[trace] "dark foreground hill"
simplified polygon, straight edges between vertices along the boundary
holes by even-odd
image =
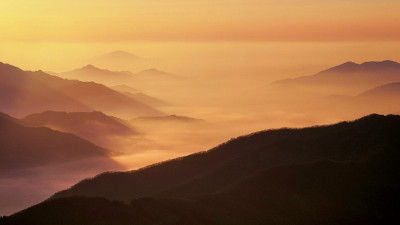
[[[192,155],[131,172],[103,174],[91,180],[86,180],[63,192],[57,194],[51,199],[0,221],[4,224],[180,224],[396,224],[400,222],[400,185],[398,168],[400,152],[400,116],[386,116],[372,115],[353,122],[345,122],[330,126],[266,131],[235,139],[206,152]]]

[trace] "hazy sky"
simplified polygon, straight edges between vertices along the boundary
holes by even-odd
[[[224,40],[297,40],[395,40],[400,39],[400,12],[400,1],[395,0],[263,0],[34,0],[0,0],[0,41],[64,41],[68,42],[101,41],[112,42],[116,41],[159,40],[201,40],[205,41]]]

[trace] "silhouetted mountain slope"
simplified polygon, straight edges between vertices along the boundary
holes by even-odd
[[[49,109],[55,110],[78,111],[87,111],[92,110],[90,107],[60,92],[47,84],[47,81],[42,81],[38,74],[42,72],[26,72],[21,70],[16,67],[6,64],[0,63],[0,110],[8,114],[19,117],[30,113],[37,112]],[[54,77],[55,81],[59,79]]]
[[[308,224],[396,224],[400,222],[400,210],[397,206],[400,202],[400,185],[398,168],[400,149],[400,116],[386,116],[372,115],[356,121],[327,126],[293,130],[285,129],[262,132],[233,140],[205,153],[193,155],[140,170],[127,173],[104,174],[90,181],[81,182],[80,186],[91,182],[94,188],[104,185],[100,180],[111,182],[117,187],[122,183],[115,183],[115,179],[132,181],[132,177],[140,178],[140,173],[147,173],[141,178],[142,183],[148,180],[159,180],[160,184],[170,180],[169,176],[178,176],[189,169],[192,175],[190,180],[196,180],[198,176],[193,174],[193,167],[203,167],[204,175],[206,167],[213,167],[213,175],[232,162],[242,157],[241,164],[236,164],[237,170],[230,170],[218,175],[224,184],[220,183],[218,192],[209,189],[208,183],[220,182],[210,177],[202,182],[198,182],[199,188],[208,190],[198,195],[177,194],[177,190],[182,193],[188,192],[183,188],[177,188],[168,195],[163,194],[168,199],[157,197],[137,199],[128,204],[97,198],[72,197],[49,200],[12,216],[0,220],[5,224],[81,224],[203,224],[250,224]],[[218,154],[223,154],[229,161],[206,161],[212,158],[216,160]],[[237,177],[237,182],[228,182],[231,173]],[[136,185],[126,188],[135,193],[140,185]],[[266,160],[271,154],[275,162]],[[259,170],[250,167],[254,164],[258,164]],[[186,164],[178,174],[180,164]],[[156,169],[160,177],[153,177]],[[278,155],[288,160],[279,160]],[[257,155],[258,159],[250,156]],[[180,195],[179,199],[172,198]]]
[[[371,112],[372,111],[382,113],[397,113],[400,109],[400,82],[395,83],[391,83],[378,87],[372,89],[364,92],[356,96],[355,95],[355,100],[359,103],[361,103],[365,108],[369,108]]]
[[[124,124],[118,119],[114,117],[108,116],[100,112],[73,112],[69,113],[65,112],[46,111],[46,112],[30,115],[20,120],[30,125],[42,127],[47,127],[64,132],[73,133],[94,143],[106,147],[112,147],[107,145],[107,138],[115,136],[125,136],[137,134],[132,128]]]
[[[164,114],[160,111],[128,97],[103,85],[90,82],[83,82],[75,80],[68,80],[49,75],[41,71],[35,72],[23,71],[15,67],[5,64],[0,64],[0,109],[8,114],[15,116],[23,116],[48,110],[61,111],[91,111],[96,110],[105,112],[111,114],[116,114],[129,117],[134,115],[141,116],[159,116]]]
[[[97,65],[101,66],[105,68],[118,69],[122,68],[127,69],[131,69],[134,65],[135,69],[136,67],[145,68],[147,67],[149,63],[146,59],[128,52],[117,50],[119,51],[114,51],[106,53],[102,55],[96,56],[87,60],[88,63]]]
[[[116,72],[104,69],[101,69],[89,64],[84,67],[70,71],[58,74],[62,77],[69,79],[75,79],[83,81],[91,81],[106,84],[119,84],[123,83],[130,82],[133,80],[132,73],[128,72]]]
[[[110,151],[97,146],[75,135],[68,133],[63,133],[42,127],[34,127],[26,126],[26,122],[18,120],[0,112],[0,206],[0,216],[5,215],[9,215],[46,199],[60,189],[64,189],[77,182],[87,177],[91,177],[99,173],[106,171],[123,170],[124,168],[108,157]]]
[[[328,161],[323,161],[307,164],[289,165],[272,168],[257,176],[245,181],[225,192],[208,198],[204,201],[216,210],[223,209],[234,222],[228,220],[227,224],[284,224],[394,224],[400,221],[398,205],[400,201],[400,183],[394,178],[399,176],[398,172],[388,177],[384,172],[389,172],[398,167],[393,164],[387,165],[383,162],[378,163],[379,168],[374,168],[376,162],[372,161],[367,162],[347,163],[340,163]],[[394,157],[400,154],[392,152]]]
[[[396,114],[400,109],[400,82],[396,82],[373,88],[369,90],[363,92],[354,96],[340,95],[331,95],[321,99],[316,103],[320,108],[324,108],[328,111],[333,111],[336,115],[341,114],[344,116],[347,114],[351,113],[355,115],[363,115],[367,113],[392,114]]]
[[[24,125],[25,125],[25,123],[18,119],[12,117],[4,113],[0,112],[0,119],[3,120],[12,122],[17,124]]]
[[[96,198],[90,198],[74,197],[51,200],[28,209],[3,220],[5,224],[53,224],[55,220],[59,224],[83,224],[87,225],[96,224],[188,224],[226,225],[253,224],[305,224],[342,224],[395,224],[400,221],[397,205],[400,201],[398,184],[394,185],[370,172],[363,164],[342,164],[325,161],[311,164],[281,167],[269,170],[259,176],[245,181],[228,191],[215,195],[203,197],[195,200],[159,199],[144,198],[136,200],[129,204]]]
[[[344,109],[351,110],[355,112],[370,112],[386,114],[390,113],[392,114],[398,112],[400,109],[400,82],[392,83],[377,87],[366,91],[353,97],[349,97],[341,99],[336,99],[336,102],[332,102],[337,108],[341,107]]]
[[[41,127],[27,127],[15,122],[15,119],[9,119],[4,116],[0,117],[0,167],[3,173],[4,171],[16,168],[26,168],[30,167],[69,162],[83,159],[99,157],[102,158],[106,158],[106,150],[72,134],[64,133]]]
[[[116,115],[120,115],[126,117],[133,115],[150,115],[159,116],[165,114],[158,110],[133,99],[120,93],[106,87],[106,86],[90,82],[86,82],[74,81],[75,83],[61,87],[61,91],[71,96],[84,102],[91,107],[99,111],[105,112],[109,114]]]
[[[255,175],[267,169],[278,165],[294,163],[303,163],[318,160],[353,160],[363,154],[367,154],[373,147],[383,142],[384,131],[398,124],[398,117],[384,117],[375,115],[367,117],[351,123],[345,123],[324,127],[307,128],[299,130],[286,129],[266,131],[235,139],[206,152],[191,155],[178,159],[165,162],[136,171],[121,173],[104,174],[90,180],[85,180],[69,189],[56,194],[55,198],[75,195],[88,196],[97,196],[126,201],[141,197],[152,195],[158,195],[180,197],[189,197],[204,194],[216,193],[237,183],[244,179]],[[394,124],[386,124],[391,120]]]
[[[390,98],[399,99],[400,101],[400,82],[395,82],[397,83],[392,83],[377,87],[362,93],[356,97],[361,98],[370,98],[368,99],[374,98],[378,98],[382,100],[387,99],[392,99]]]
[[[143,93],[140,93],[135,89],[123,84],[131,84],[133,83],[137,85],[144,82],[157,82],[165,80],[173,81],[175,79],[179,79],[179,76],[168,73],[154,69],[145,70],[136,74],[127,71],[117,72],[98,68],[92,65],[87,65],[87,66],[67,72],[61,73],[58,75],[64,78],[71,79],[76,79],[82,81],[90,81],[104,84],[109,85],[115,85],[110,87],[110,88],[119,92],[135,100],[153,107],[165,106],[167,104],[161,100],[148,95]]]
[[[313,87],[321,90],[324,88],[332,92],[329,88],[334,88],[343,92],[342,95],[347,93],[352,94],[392,82],[400,82],[400,64],[393,61],[386,60],[381,62],[365,62],[361,64],[357,64],[352,62],[348,62],[310,76],[305,76],[297,78],[277,81],[272,84],[294,88],[299,87],[308,88]]]

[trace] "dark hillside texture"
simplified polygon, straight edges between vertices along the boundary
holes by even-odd
[[[112,224],[238,224],[305,224],[398,224],[400,220],[400,174],[398,169],[400,153],[400,116],[388,116],[372,115],[352,122],[345,122],[334,125],[301,129],[286,129],[266,131],[235,139],[204,153],[196,154],[132,172],[103,174],[91,180],[83,181],[67,191],[59,193],[54,198],[13,215],[0,220],[4,224]],[[123,200],[127,203],[113,201],[108,199],[92,197],[70,197],[74,195],[88,195],[89,187],[99,196]],[[145,197],[145,186],[152,190]],[[77,192],[84,187],[85,192]],[[135,199],[130,201],[123,197]]]

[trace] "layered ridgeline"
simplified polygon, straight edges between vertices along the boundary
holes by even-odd
[[[55,191],[66,188],[84,178],[90,176],[106,171],[119,170],[125,169],[109,157],[110,151],[98,146],[71,133],[64,133],[43,127],[32,127],[24,122],[2,113],[0,113],[0,211],[0,215],[9,215],[32,205],[40,202],[52,195]]]
[[[237,138],[208,151],[169,161],[135,171],[120,173],[106,173],[81,182],[69,189],[56,194],[49,200],[1,220],[2,224],[162,224],[389,224],[395,224],[399,222],[400,185],[398,168],[400,152],[400,116],[389,116],[371,115],[352,122],[345,122],[334,125],[301,129],[285,129],[265,131]]]
[[[394,82],[400,82],[400,64],[396,62],[388,60],[379,62],[373,61],[359,64],[352,62],[348,62],[320,72],[314,75],[295,78],[277,81],[273,83],[276,87],[285,88],[289,88],[292,90],[316,90],[322,92],[326,92],[330,94],[345,94],[354,95],[375,87]]]
[[[81,68],[76,69],[58,74],[60,76],[69,79],[75,79],[83,81],[90,81],[99,82],[105,84],[116,85],[123,84],[127,82],[134,82],[133,74],[129,72],[125,71],[118,72],[105,69],[101,69],[89,64]]]
[[[184,80],[181,76],[176,75],[152,68],[137,73],[133,73],[128,71],[113,71],[96,67],[92,65],[89,65],[70,71],[57,74],[59,76],[68,79],[74,79],[82,81],[90,82],[90,81],[108,85],[113,89],[141,103],[154,107],[161,107],[169,105],[165,101],[149,95],[129,86],[130,85],[136,87],[138,86],[147,90],[150,87],[159,86],[162,82],[161,86],[176,83]]]
[[[394,82],[396,83],[391,83],[387,84],[377,87],[374,88],[364,92],[356,97],[366,99],[371,100],[385,100],[385,99],[390,101],[394,99],[396,100],[400,100],[400,82]]]
[[[117,115],[125,117],[140,116],[160,116],[165,114],[154,108],[107,87],[103,85],[91,82],[83,82],[76,80],[68,80],[47,74],[41,71],[34,72],[24,71],[16,67],[6,64],[0,63],[0,110],[8,114],[18,117],[22,117],[34,113],[42,112],[48,110],[71,112],[100,111],[113,115]]]
[[[148,69],[135,73],[127,71],[113,71],[106,69],[102,69],[94,66],[90,64],[86,65],[86,66],[69,71],[60,73],[58,75],[64,78],[71,79],[75,79],[83,81],[91,81],[98,82],[109,85],[113,85],[118,86],[126,84],[130,84],[139,83],[144,81],[157,82],[180,80],[184,78],[177,75],[162,71],[155,68]]]
[[[20,121],[5,114],[1,113],[0,116],[0,167],[3,173],[6,170],[25,168],[70,162],[90,158],[101,158],[108,159],[108,150],[95,145],[88,141],[70,133],[64,133],[44,127],[29,127],[24,121]]]
[[[98,145],[112,149],[112,144],[108,141],[114,137],[127,137],[138,134],[133,128],[122,120],[115,117],[109,116],[101,112],[65,112],[47,111],[42,113],[32,114],[20,120],[32,126],[43,127],[47,127],[64,132],[73,133]]]
[[[357,102],[354,105],[366,108],[368,108],[372,111],[382,113],[395,113],[400,111],[400,82],[394,82],[396,83],[391,83],[380,86],[366,91],[356,96],[355,97],[353,102]]]
[[[118,51],[114,51],[106,53],[102,55],[96,56],[88,60],[90,63],[107,67],[114,68],[125,68],[128,64],[128,66],[133,65],[137,66],[139,62],[140,66],[143,62],[147,61],[146,59],[141,57],[125,51],[117,50]]]
[[[382,114],[397,113],[400,111],[400,82],[395,82],[376,87],[365,91],[361,93],[354,96],[342,95],[331,95],[322,99],[321,100],[318,105],[322,108],[324,108],[327,110],[337,110],[340,112],[336,113],[345,115],[351,112],[361,114],[369,113],[373,112]]]

